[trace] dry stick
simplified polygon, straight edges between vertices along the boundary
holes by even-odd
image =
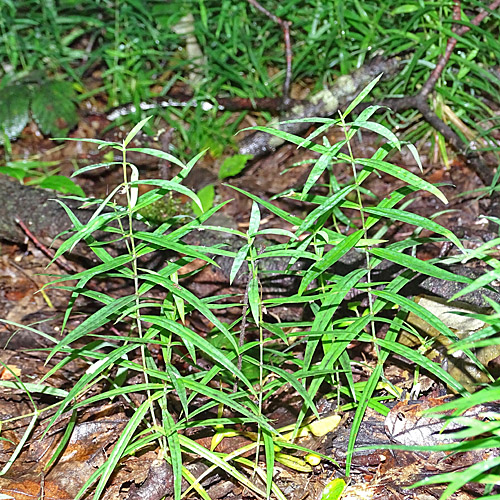
[[[37,239],[22,220],[18,218],[15,218],[16,223],[18,224],[26,235],[34,244],[37,248],[43,252],[46,256],[52,260],[54,259],[54,252],[46,247],[46,246]],[[64,262],[58,258],[55,261],[55,263],[68,273],[72,274],[76,271],[73,269]]]
[[[266,9],[255,0],[246,0],[252,5],[259,10],[276,23],[280,25],[283,31],[284,36],[286,59],[286,70],[285,81],[283,87],[283,105],[287,106],[290,95],[290,90],[292,74],[292,53],[289,29],[291,25],[291,21],[285,21],[280,18]]]
[[[464,143],[457,133],[437,116],[434,111],[430,108],[427,98],[445,67],[458,40],[456,37],[462,36],[470,30],[470,26],[462,26],[453,32],[454,34],[448,41],[445,53],[439,60],[435,68],[417,96],[398,98],[384,100],[381,104],[390,107],[394,112],[403,111],[409,109],[416,109],[422,114],[424,119],[436,130],[442,134],[446,139],[456,150],[461,151],[464,147]],[[485,185],[490,185],[493,179],[493,175],[482,159],[477,154],[473,157],[469,156],[468,160],[470,164]],[[476,26],[488,16],[490,12],[494,10],[500,6],[500,0],[496,0],[489,5],[488,9],[480,12],[470,23]],[[458,21],[460,12],[460,0],[455,0],[454,13],[454,20]]]
[[[453,31],[454,35],[449,38],[445,53],[439,60],[435,68],[427,81],[422,88],[419,94],[426,97],[434,87],[443,70],[450,58],[455,46],[459,38],[472,29],[468,26],[462,26]],[[490,4],[487,9],[481,11],[471,22],[472,25],[478,26],[493,10],[500,6],[500,0],[496,0]],[[455,0],[454,13],[453,20],[460,21],[460,0]]]
[[[414,99],[414,107],[420,111],[425,119],[431,126],[442,134],[454,148],[461,152],[466,145],[458,135],[431,110],[427,100],[427,96],[434,87],[443,70],[450,58],[458,39],[471,29],[469,26],[462,26],[453,31],[454,34],[448,41],[445,53],[439,60],[435,68],[417,96]],[[479,154],[475,153],[466,155],[468,163],[479,177],[485,186],[491,185],[494,178],[493,174]],[[474,17],[470,24],[477,26],[494,10],[500,6],[500,0],[496,0]],[[491,202],[488,210],[488,214],[496,217],[500,216],[500,193],[496,190],[491,196]],[[454,13],[454,20],[460,21],[460,0],[455,0]],[[495,231],[497,230],[495,222],[490,222],[490,228]]]
[[[252,275],[251,269],[249,270],[247,283],[245,289],[243,301],[242,317],[242,321],[240,331],[238,347],[240,351],[245,342],[246,331],[247,323],[247,316],[249,305],[249,289],[251,281]],[[242,365],[242,355],[239,351],[238,356],[237,368],[241,371]],[[238,386],[238,379],[236,379],[233,388],[233,392],[236,393]]]

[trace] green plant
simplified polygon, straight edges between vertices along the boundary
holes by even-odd
[[[94,484],[94,498],[99,498],[119,461],[153,443],[158,443],[158,456],[172,464],[176,499],[181,498],[181,476],[186,478],[204,499],[208,496],[182,464],[182,453],[192,453],[212,464],[209,471],[219,467],[261,497],[285,498],[272,479],[275,459],[304,472],[313,469],[307,461],[294,455],[295,451],[310,452],[293,440],[308,427],[307,414],[318,417],[314,402],[323,384],[328,384],[330,395],[347,397],[348,403],[340,409],[356,408],[346,465],[349,474],[352,453],[361,420],[368,406],[385,415],[388,410],[381,402],[399,393],[384,379],[384,364],[393,352],[428,370],[462,395],[468,392],[437,363],[397,342],[399,331],[412,328],[404,323],[407,311],[414,312],[446,336],[456,341],[455,334],[437,317],[398,292],[418,273],[471,283],[437,266],[435,261],[421,261],[412,254],[419,245],[437,238],[417,236],[422,228],[451,241],[464,252],[462,244],[451,231],[404,208],[408,197],[422,189],[447,202],[443,194],[435,187],[411,172],[385,161],[390,151],[403,145],[388,129],[370,121],[377,108],[367,108],[353,122],[346,121],[358,103],[374,88],[374,80],[337,119],[319,119],[319,130],[305,139],[273,129],[260,128],[319,154],[301,193],[287,195],[315,206],[303,220],[250,193],[245,193],[253,202],[247,232],[210,226],[210,217],[224,205],[207,208],[182,182],[201,155],[185,164],[168,153],[147,148],[129,148],[130,142],[148,120],[139,122],[121,143],[87,139],[92,143],[118,151],[122,156],[123,181],[102,201],[86,200],[96,211],[85,225],[63,204],[75,228],[57,251],[55,258],[84,242],[101,263],[76,275],[56,278],[51,285],[70,290],[71,298],[64,318],[63,331],[80,295],[98,302],[98,310],[56,342],[47,359],[60,352],[66,356],[36,386],[15,382],[28,391],[44,391],[48,377],[76,356],[89,365],[71,390],[51,393],[58,399],[49,427],[64,413],[76,415],[81,407],[120,396],[129,405],[132,416],[105,463],[88,479],[77,498]],[[241,316],[231,325],[224,324],[214,312],[228,306],[215,297],[199,298],[182,285],[184,267],[196,259],[217,266],[214,255],[231,258],[230,281],[241,272],[248,278],[244,297],[228,296],[243,306]],[[137,230],[134,223],[142,210],[170,192],[178,192],[193,200],[201,215],[186,221],[168,220],[150,231]],[[264,403],[287,383],[304,401],[290,437],[275,429],[263,411]],[[237,432],[235,425],[254,427],[251,443],[228,454],[208,450],[182,433],[188,427],[215,428],[217,441]],[[182,167],[173,180],[140,180],[137,168],[126,159],[129,150],[152,155]],[[349,346],[353,340],[373,344],[377,359],[366,382],[354,382]],[[406,183],[379,202],[365,196],[364,181],[380,170]],[[313,319],[287,323],[268,323],[263,311],[293,303],[310,307]],[[370,158],[355,158],[350,147],[351,138],[362,128],[379,134],[385,141]],[[340,162],[351,166],[353,179],[345,186],[332,183],[326,196],[314,190],[322,174]],[[298,279],[298,289],[288,297],[263,298],[263,285],[269,276],[280,275]],[[417,227],[415,235],[404,241],[388,244],[383,238],[390,221],[402,221]],[[123,296],[111,297],[90,287],[95,278],[128,282],[130,291],[122,285]],[[182,239],[194,230],[222,232],[224,237],[219,243],[191,246]],[[372,273],[386,259],[403,267],[405,272],[381,282],[373,282]],[[209,340],[188,326],[187,317],[199,313],[215,326]],[[346,137],[337,144],[315,144],[314,137],[331,126],[341,127]],[[340,312],[351,290],[369,294],[367,308],[351,308],[354,314]],[[343,276],[332,267],[349,252],[361,254],[361,264]],[[295,230],[261,229],[261,210],[268,210]],[[114,258],[97,234],[108,233],[124,243],[127,253]],[[147,268],[145,258],[159,249],[175,253],[159,270]],[[266,482],[266,492],[251,482],[245,471],[250,468]],[[287,243],[268,242],[262,247],[259,239],[270,235],[285,238]],[[123,335],[114,335],[103,327],[113,322],[121,325]],[[278,257],[289,263],[279,270],[267,264]],[[301,272],[292,267],[300,259],[313,263]],[[224,244],[232,237],[243,243],[234,249]],[[87,392],[101,383],[105,388],[88,398]],[[142,393],[143,403],[133,404],[132,393]],[[193,401],[201,395],[208,401],[193,409]],[[139,197],[139,184],[155,187]],[[194,369],[186,372],[178,366],[180,359]],[[241,456],[249,451],[255,453],[255,462]],[[136,373],[142,377],[141,383],[128,383]],[[64,438],[51,462],[64,451]],[[183,410],[173,414],[173,398]],[[80,173],[104,166],[100,164],[83,168]],[[221,416],[223,406],[233,413],[228,417]],[[386,333],[380,336],[379,324],[387,325]],[[211,364],[208,368],[197,361],[203,358]],[[259,462],[259,454],[264,453],[265,468]],[[33,413],[33,425],[42,410]],[[153,346],[160,350],[161,357],[155,356]],[[76,279],[76,286],[63,285]],[[324,496],[335,498],[336,490]],[[345,219],[352,222],[341,228]],[[317,453],[320,460],[330,459]]]
[[[457,430],[448,435],[449,439],[454,439],[456,442],[450,444],[419,448],[423,450],[443,451],[458,453],[473,450],[500,450],[500,415],[497,407],[487,405],[497,403],[500,399],[500,388],[499,381],[467,398],[461,398],[431,409],[426,413],[443,419],[443,427],[454,425]],[[489,458],[471,466],[459,473],[454,472],[435,475],[418,482],[413,487],[435,484],[450,483],[439,499],[446,500],[466,484],[472,482],[481,484],[485,486],[485,496],[480,497],[499,499],[500,495],[491,495],[494,487],[500,485],[500,457],[492,455]],[[478,406],[484,409],[477,416],[462,416],[466,411]]]
[[[195,247],[182,243],[181,238],[189,232],[199,228],[220,206],[204,211],[202,203],[196,195],[180,183],[201,155],[185,165],[169,154],[145,148],[126,148],[133,137],[146,124],[144,119],[131,131],[122,144],[88,140],[102,147],[112,147],[122,153],[124,179],[96,209],[89,222],[85,226],[66,208],[76,230],[58,249],[55,258],[84,240],[102,262],[99,266],[70,277],[58,279],[53,284],[76,279],[78,284],[70,288],[72,296],[65,318],[64,327],[79,294],[102,302],[101,308],[57,343],[49,355],[49,359],[57,352],[67,353],[67,358],[48,373],[46,378],[70,360],[77,352],[73,346],[85,335],[95,336],[96,340],[79,349],[78,356],[88,360],[89,368],[74,387],[61,401],[51,423],[64,412],[78,410],[82,405],[121,395],[126,398],[130,392],[144,392],[147,400],[138,407],[132,406],[133,416],[106,462],[86,483],[79,496],[96,481],[95,498],[99,497],[119,460],[155,440],[160,444],[160,456],[171,463],[175,476],[175,496],[179,499],[181,474],[193,482],[187,471],[182,471],[181,450],[197,453],[223,469],[245,485],[262,494],[229,460],[245,463],[240,450],[232,456],[225,456],[205,449],[177,432],[185,427],[212,425],[211,421],[193,419],[221,403],[238,414],[235,422],[255,422],[266,435],[264,442],[267,457],[276,432],[254,402],[258,395],[246,376],[233,362],[239,351],[236,335],[213,314],[211,300],[201,300],[179,284],[179,272],[187,264],[197,258],[216,266],[209,254],[235,255],[217,247]],[[176,191],[192,199],[203,213],[198,219],[194,219],[172,231],[172,222],[168,220],[151,233],[133,230],[136,214],[165,195],[169,191]],[[130,149],[169,160],[183,168],[174,180],[139,180],[136,167],[127,162],[126,155]],[[184,325],[185,317],[196,310],[211,321],[232,347],[231,351],[222,351]],[[89,280],[98,277],[121,277],[132,284],[134,293],[113,299],[86,288]],[[97,230],[119,234],[126,243],[130,253],[114,259],[92,235]],[[196,367],[198,356],[208,356],[213,363],[213,369],[206,371],[201,370],[190,376],[179,373],[172,359],[179,355],[181,347],[187,350],[187,361]],[[178,251],[185,256],[175,258],[158,272],[142,267],[140,259],[159,249]],[[130,324],[130,333],[122,338],[99,333],[98,329],[107,323],[120,320]],[[240,389],[234,394],[213,389],[207,384],[216,377],[226,380],[239,379]],[[110,388],[98,396],[85,400],[80,400],[82,394],[100,380],[107,380]],[[175,424],[170,410],[169,394],[176,392],[184,411]],[[143,374],[143,384],[128,386],[126,373],[137,371]],[[189,405],[200,393],[211,401],[193,412]],[[147,295],[154,287],[164,288],[164,301],[155,300]],[[158,364],[147,345],[156,345],[161,349],[163,361]],[[124,189],[127,206],[117,205],[112,199]],[[156,188],[138,197],[138,187],[142,183]],[[258,297],[251,293],[251,308],[253,312]],[[78,173],[87,172],[103,165],[82,168]],[[140,360],[136,361],[131,354],[140,350]],[[268,473],[269,488],[276,492]],[[254,215],[250,233],[258,222]],[[105,354],[102,349],[112,346],[112,351]],[[231,422],[221,418],[218,423]],[[249,449],[261,446],[258,442]]]
[[[466,394],[466,390],[437,364],[397,342],[399,331],[409,328],[405,323],[406,312],[413,312],[454,342],[458,340],[455,334],[438,318],[415,302],[397,293],[419,272],[445,280],[460,281],[470,285],[472,280],[455,275],[437,266],[438,260],[421,261],[412,255],[419,245],[430,240],[416,236],[422,228],[451,240],[464,253],[464,248],[460,241],[446,228],[397,206],[404,203],[405,198],[421,189],[430,192],[446,203],[446,199],[437,188],[407,171],[384,161],[391,148],[401,148],[401,143],[388,129],[369,120],[377,108],[369,107],[350,123],[344,121],[354,108],[370,91],[376,82],[372,82],[338,119],[315,119],[322,124],[314,134],[305,139],[274,129],[257,127],[300,146],[308,148],[321,155],[314,165],[301,193],[290,195],[295,199],[304,200],[318,206],[303,220],[288,214],[246,192],[246,194],[289,223],[298,227],[294,234],[303,240],[290,254],[293,261],[302,257],[315,263],[304,273],[297,294],[291,297],[271,299],[265,302],[267,308],[296,301],[309,303],[315,318],[303,333],[307,340],[303,361],[295,361],[298,371],[294,374],[312,373],[307,389],[311,398],[315,397],[324,381],[329,381],[336,390],[341,391],[335,375],[343,372],[346,386],[341,390],[349,394],[356,407],[348,450],[346,467],[348,473],[357,432],[366,408],[370,406],[383,414],[389,411],[373,397],[383,379],[383,367],[390,353],[397,353],[433,373],[459,393]],[[361,387],[353,382],[348,346],[353,340],[373,343],[378,357],[378,362],[367,382]],[[362,183],[378,169],[408,183],[377,204],[366,204]],[[352,166],[353,182],[343,187],[337,186],[330,196],[311,195],[311,190],[330,164],[346,163]],[[350,140],[359,129],[367,129],[382,135],[388,142],[379,148],[371,158],[355,158],[351,153]],[[335,314],[351,289],[368,292],[368,308],[361,314],[352,318],[335,319]],[[381,248],[386,227],[384,220],[392,221],[396,220],[414,225],[417,229],[414,236],[402,242],[391,243]],[[401,274],[382,283],[371,283],[371,273],[386,259],[407,269]],[[338,275],[331,271],[333,265],[349,252],[356,250],[363,256],[358,267],[346,275]],[[329,126],[341,126],[345,132],[345,140],[333,145],[324,140],[322,146],[311,141],[314,137]],[[335,231],[325,224],[332,216],[334,221],[347,209],[350,216],[343,215],[339,220],[350,220],[351,233],[347,236],[337,229],[338,223],[334,223]],[[384,338],[377,337],[377,323],[389,325]],[[297,421],[296,433],[308,410],[304,405]],[[395,307],[399,310],[392,319],[380,313]],[[278,326],[266,325],[271,331],[286,335]],[[466,349],[467,355],[477,363],[473,353]],[[408,146],[418,161],[414,146]],[[341,152],[341,147],[347,147],[348,154]]]
[[[36,185],[42,188],[51,189],[66,194],[73,194],[79,196],[86,196],[81,187],[73,181],[65,176],[57,175],[58,170],[57,166],[59,162],[53,161],[54,162],[35,161],[37,160],[25,161],[19,160],[17,161],[8,161],[5,166],[0,166],[0,173],[10,176],[27,185]]]
[[[25,78],[15,83],[1,88],[0,97],[0,142],[17,138],[27,124],[31,115],[43,133],[47,135],[57,135],[65,134],[78,123],[73,86],[69,82],[52,80],[42,81],[35,81],[30,78]]]

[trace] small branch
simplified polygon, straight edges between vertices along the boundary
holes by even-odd
[[[240,331],[238,347],[240,351],[245,342],[247,322],[247,316],[249,305],[249,289],[251,281],[251,272],[249,269],[247,283],[245,289],[243,301],[242,317],[242,321]],[[242,355],[239,351],[238,356],[237,368],[241,371],[242,365]],[[236,379],[234,383],[233,390],[234,393],[238,390],[238,379]]]
[[[18,218],[15,218],[15,222],[19,225],[28,238],[32,241],[34,245],[46,255],[49,259],[53,260],[55,255],[53,251],[48,248],[36,238],[37,237],[33,234],[22,220]],[[75,272],[73,269],[60,259],[56,259],[55,261],[57,265],[67,272],[71,274]]]
[[[286,70],[285,81],[283,87],[283,102],[286,106],[290,97],[290,90],[292,75],[292,53],[289,29],[291,25],[291,22],[283,20],[266,9],[255,0],[246,0],[252,5],[276,23],[280,25],[283,31],[284,36],[286,59]]]
[[[216,107],[221,111],[241,111],[245,110],[262,111],[268,111],[277,113],[288,110],[294,106],[304,104],[306,101],[297,100],[289,98],[286,101],[282,98],[275,98],[271,97],[261,98],[255,98],[225,97],[217,98],[212,101],[202,100],[198,100],[187,94],[176,93],[161,97],[152,98],[150,102],[141,102],[138,108],[144,111],[152,109],[161,108],[179,107],[181,108],[201,106],[205,111]],[[120,117],[137,112],[137,107],[133,104],[113,108],[106,113],[106,118],[112,122]],[[93,112],[90,114],[99,114]]]
[[[285,21],[282,26],[283,27],[284,35],[286,58],[286,73],[285,80],[283,88],[283,104],[286,108],[289,104],[290,98],[290,91],[292,76],[292,53],[289,28],[291,26],[291,22]]]
[[[454,35],[449,38],[445,52],[439,60],[429,78],[421,89],[420,94],[425,97],[431,92],[449,60],[458,41],[458,38],[462,36],[470,30],[470,26],[464,25],[453,30]],[[487,9],[483,10],[472,20],[470,24],[477,26],[495,9],[500,6],[500,0],[495,0]],[[456,21],[460,21],[461,17],[461,7],[460,0],[454,0],[453,19]]]

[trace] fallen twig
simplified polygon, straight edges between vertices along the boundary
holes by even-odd
[[[276,23],[280,25],[283,31],[284,35],[286,62],[286,68],[285,81],[283,87],[283,102],[285,106],[290,98],[290,90],[292,75],[292,51],[290,39],[290,33],[289,29],[291,25],[291,22],[283,20],[266,9],[255,0],[246,0],[252,5],[259,10]]]
[[[42,242],[40,242],[21,219],[16,217],[15,220],[16,222],[21,228],[27,237],[32,241],[34,245],[46,255],[49,259],[53,260],[55,253],[44,245]],[[67,272],[71,274],[77,272],[59,258],[53,261],[60,267]]]

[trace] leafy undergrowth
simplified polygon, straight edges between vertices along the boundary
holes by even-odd
[[[408,197],[422,190],[447,203],[441,190],[416,175],[387,161],[388,153],[406,146],[419,162],[414,146],[401,143],[391,131],[369,120],[377,108],[368,106],[352,123],[347,120],[355,107],[374,87],[373,81],[338,119],[318,120],[324,125],[306,140],[271,128],[266,130],[319,155],[301,192],[284,195],[312,206],[305,218],[292,215],[251,193],[244,193],[253,201],[247,232],[213,225],[210,219],[224,204],[207,209],[196,194],[181,184],[202,154],[185,164],[166,152],[144,148],[129,148],[129,144],[148,120],[141,121],[120,144],[90,139],[101,148],[112,148],[121,154],[124,180],[103,201],[81,200],[96,209],[88,223],[82,224],[66,206],[75,230],[58,249],[55,259],[83,242],[101,263],[78,274],[55,279],[50,286],[64,287],[72,293],[63,324],[64,335],[48,353],[48,360],[62,353],[65,357],[43,377],[42,383],[76,357],[89,365],[71,390],[50,393],[58,400],[47,430],[63,415],[74,415],[49,465],[55,462],[69,442],[78,411],[95,403],[121,398],[131,416],[106,460],[88,479],[76,499],[90,492],[94,499],[103,496],[112,475],[125,458],[154,446],[159,460],[166,460],[173,470],[175,499],[182,498],[182,477],[204,498],[210,498],[183,463],[183,455],[195,455],[233,478],[259,496],[286,499],[272,477],[276,461],[301,471],[313,470],[310,464],[333,459],[297,444],[296,437],[310,430],[311,421],[319,418],[317,399],[326,393],[344,403],[337,410],[354,409],[344,471],[349,475],[357,433],[368,407],[386,416],[388,409],[381,403],[401,395],[401,390],[387,382],[384,371],[388,357],[395,353],[435,376],[455,392],[472,401],[468,390],[435,361],[397,341],[402,330],[415,335],[415,329],[406,319],[409,312],[415,314],[460,348],[479,369],[485,371],[471,349],[479,342],[495,344],[500,307],[492,302],[495,314],[483,318],[489,325],[464,345],[441,319],[400,292],[417,274],[466,283],[467,290],[483,286],[497,277],[497,261],[488,256],[489,245],[469,253],[451,230],[405,209]],[[231,259],[230,282],[242,275],[246,280],[244,295],[198,297],[183,285],[183,279],[203,268],[195,262],[218,267],[218,256]],[[473,257],[485,259],[495,270],[476,283],[438,266],[438,259],[423,261],[415,257],[416,249],[424,243],[446,240],[456,245],[459,261]],[[172,219],[149,231],[134,228],[142,210],[172,191],[191,199],[202,215],[181,221]],[[294,425],[287,429],[277,428],[264,410],[266,403],[284,386],[290,387],[302,401]],[[140,180],[138,169],[126,159],[130,150],[165,159],[182,168],[172,180]],[[271,272],[264,262],[281,257],[288,263],[279,273],[293,281],[289,295],[264,298],[264,284]],[[362,183],[382,171],[406,183],[378,203],[371,202]],[[383,143],[370,158],[354,158],[350,142],[361,128],[379,133]],[[328,195],[313,194],[320,177],[338,162],[352,167],[352,181],[340,186],[332,176]],[[356,381],[351,343],[371,345],[375,358],[366,380]],[[216,232],[241,241],[236,250],[221,243],[203,246],[186,244],[182,239],[195,231]],[[310,313],[297,322],[270,322],[268,313],[291,304],[306,306]],[[79,297],[97,302],[97,310],[72,330],[65,328]],[[415,232],[404,241],[390,242],[384,237],[392,220],[415,226]],[[467,478],[491,485],[498,479],[497,460],[471,471]],[[91,285],[96,279],[119,283],[123,291],[129,283],[134,293],[110,297]],[[250,437],[250,443],[228,453],[213,451],[222,440],[235,435]],[[337,144],[315,143],[312,139],[329,127],[339,127],[346,137]],[[385,281],[373,282],[372,272],[388,261],[403,269]],[[277,215],[290,229],[260,229],[262,210]],[[341,275],[333,266],[350,254],[361,256],[363,264]],[[231,325],[223,322],[217,312],[228,308],[227,300],[243,312]],[[125,245],[126,254],[114,256],[101,236],[105,232]],[[147,256],[166,250],[171,256],[160,269],[147,267]],[[213,429],[211,447],[203,447],[187,431]],[[209,336],[199,335],[191,319],[202,316],[213,328]],[[38,416],[36,411],[31,424],[3,472],[11,466],[28,438]],[[488,387],[473,397],[484,400],[497,389]],[[113,202],[118,193],[126,194],[126,207]],[[368,300],[353,306],[353,297],[365,294]],[[109,324],[120,325],[121,335],[103,327]],[[477,430],[497,433],[494,422]],[[105,166],[101,164],[79,170],[79,174]],[[254,474],[264,480],[264,488],[251,479]],[[487,443],[490,448],[498,445],[498,434]],[[325,498],[333,498],[336,486],[328,488]],[[139,186],[153,188],[142,195]],[[434,236],[420,237],[422,229]]]
[[[22,131],[29,108],[27,94],[34,91],[33,113],[43,130],[65,129],[75,123],[73,104],[67,95],[62,96],[55,90],[69,80],[79,89],[81,99],[102,97],[110,107],[130,103],[137,104],[179,89],[203,101],[209,96],[225,96],[249,98],[280,97],[286,75],[282,28],[244,0],[205,0],[197,2],[151,0],[118,2],[64,1],[59,3],[36,0],[18,2],[6,1],[0,15],[0,64],[6,74],[1,83],[0,114],[4,135],[13,139]],[[380,86],[377,97],[413,96],[427,79],[443,53],[454,26],[452,4],[410,3],[404,0],[361,3],[357,0],[329,3],[287,0],[268,7],[274,14],[291,23],[290,31],[293,53],[292,97],[299,99],[316,92],[340,75],[349,74],[376,56],[401,58],[402,70]],[[498,10],[493,9],[480,27],[475,26],[459,39],[448,65],[436,85],[436,95],[431,103],[437,114],[461,136],[476,142],[476,148],[488,150],[497,145],[492,136],[498,127],[494,106],[480,96],[491,96],[494,102],[500,85],[498,74],[492,67],[500,61],[500,49],[496,36],[499,20]],[[230,112],[219,113],[215,107],[208,111],[199,106],[151,110],[177,131],[180,138],[173,143],[176,154],[184,160],[193,151],[209,148],[214,156],[220,155],[224,145],[229,144],[242,116],[234,121]],[[415,110],[393,117],[386,115],[392,126],[405,131],[412,142],[431,139],[447,160],[443,137],[422,120]],[[461,2],[461,25],[470,25],[470,21],[488,3],[471,0]],[[139,111],[120,117],[120,121],[140,121]],[[58,105],[41,113],[52,95]],[[36,82],[54,78],[58,81],[41,85]],[[269,121],[269,113],[263,113],[261,120]],[[15,103],[9,95],[16,94]]]

